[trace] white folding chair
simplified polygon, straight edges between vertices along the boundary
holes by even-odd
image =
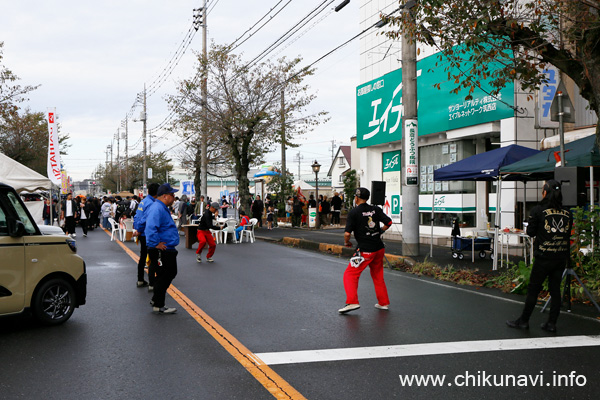
[[[213,237],[214,237],[215,241],[217,244],[222,242],[222,230],[215,230],[211,229],[209,230]]]
[[[121,231],[119,227],[119,224],[112,218],[108,218],[108,221],[111,226],[111,241],[114,241],[115,239],[115,232],[118,236],[117,237],[119,240],[121,237]]]
[[[237,242],[235,234],[236,227],[238,222],[234,219],[228,219],[226,222],[226,226],[222,231],[224,243],[227,243],[227,241],[229,234],[231,234],[233,243]]]
[[[242,234],[240,241],[241,243],[243,240],[245,236],[249,242],[254,243],[255,239],[254,230],[255,227],[258,222],[258,219],[254,218],[250,219],[250,220],[248,225],[244,226],[245,229],[241,232]]]

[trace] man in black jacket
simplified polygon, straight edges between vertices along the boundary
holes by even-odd
[[[66,200],[62,202],[62,206],[61,219],[64,219],[65,223],[65,227],[66,233],[72,237],[76,237],[75,228],[76,224],[76,220],[78,217],[79,208],[77,202],[73,198],[72,193],[68,193]]]
[[[542,329],[551,332],[556,332],[556,324],[560,311],[561,301],[560,288],[563,272],[570,256],[570,238],[572,226],[572,218],[569,210],[563,209],[560,183],[555,180],[549,180],[544,185],[542,191],[543,198],[539,205],[533,208],[528,221],[527,234],[534,238],[534,262],[531,273],[529,286],[524,308],[520,317],[515,320],[505,321],[510,328],[529,329],[529,319],[535,307],[538,295],[541,290],[544,280],[548,277],[549,282],[548,286],[551,297],[551,306],[548,321],[541,326]]]
[[[264,209],[264,205],[258,194],[251,207],[252,217],[257,219],[258,221],[258,226],[262,228],[262,216]]]

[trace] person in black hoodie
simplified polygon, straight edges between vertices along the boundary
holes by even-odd
[[[214,255],[216,248],[216,243],[210,230],[218,230],[223,228],[214,225],[214,220],[218,214],[219,203],[215,202],[211,202],[209,208],[205,210],[198,225],[197,236],[199,244],[196,253],[197,254],[196,261],[202,263],[201,254],[206,244],[208,244],[207,262],[213,262],[212,256]]]
[[[535,206],[531,211],[528,221],[527,234],[534,238],[534,260],[525,305],[521,316],[515,320],[505,321],[510,328],[529,329],[529,319],[533,311],[544,281],[548,276],[549,284],[549,290],[551,297],[551,306],[548,321],[541,325],[542,329],[551,332],[556,332],[556,324],[560,311],[561,302],[560,287],[562,276],[570,255],[570,240],[572,225],[572,219],[570,211],[563,208],[562,201],[561,184],[555,180],[548,180],[544,185],[542,191],[543,198],[539,205]]]

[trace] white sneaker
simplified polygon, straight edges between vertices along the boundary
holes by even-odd
[[[377,303],[376,305],[375,303],[375,308],[382,310],[387,310],[385,311],[389,310],[389,306],[387,305],[383,306]]]
[[[202,262],[201,255],[197,255],[196,261],[199,263],[200,263]]]
[[[153,292],[154,291],[154,287],[152,286],[148,286],[148,292]]]
[[[87,237],[87,234],[83,234],[83,237]]]
[[[360,308],[360,305],[358,304],[347,304],[346,306],[338,310],[338,311],[340,314],[344,314],[346,313]]]
[[[168,307],[153,307],[153,312],[159,314],[172,314],[176,313],[177,309],[176,308]]]
[[[72,233],[74,234],[71,236],[76,237],[77,236],[76,233]]]
[[[211,263],[215,261],[211,258],[207,258],[207,262]]]

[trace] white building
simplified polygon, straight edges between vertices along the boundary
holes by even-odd
[[[418,43],[419,52],[417,58],[419,175],[420,193],[419,200],[421,236],[426,238],[430,233],[432,194],[435,187],[435,206],[434,231],[436,235],[449,236],[451,219],[457,215],[465,227],[484,229],[489,221],[493,221],[496,205],[495,188],[493,184],[484,182],[433,182],[433,171],[443,166],[498,147],[513,144],[539,149],[541,139],[558,133],[557,124],[537,114],[545,108],[548,96],[535,94],[534,100],[527,100],[527,94],[521,91],[517,82],[507,85],[496,98],[483,91],[473,92],[473,100],[465,101],[466,93],[448,94],[454,85],[448,81],[448,72],[436,65],[438,58],[432,49]],[[357,123],[356,142],[359,154],[357,174],[362,186],[369,187],[372,181],[386,181],[386,212],[395,222],[393,231],[401,232],[401,135],[402,127],[401,42],[389,40],[375,27],[360,38],[360,83],[357,89]],[[500,227],[521,227],[527,212],[540,198],[538,183],[503,182],[502,186]],[[398,7],[398,0],[362,0],[360,11],[360,32],[378,21],[381,13],[390,13]],[[594,113],[585,112],[585,102],[578,93],[576,86],[567,84],[569,94],[578,113],[577,123],[567,129],[590,126],[598,121]],[[433,87],[433,83],[441,83],[441,91]],[[549,76],[557,72],[548,71]]]
[[[343,179],[346,173],[352,169],[351,146],[339,146],[336,154],[331,165],[327,174],[328,177],[331,177],[331,188],[335,193],[335,191],[339,192],[343,191],[344,187]]]

